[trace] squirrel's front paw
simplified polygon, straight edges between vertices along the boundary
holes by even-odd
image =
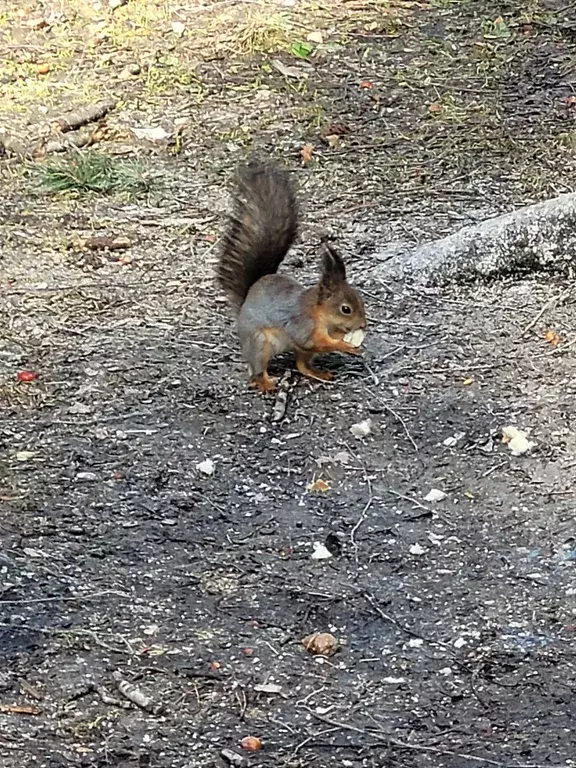
[[[363,354],[363,349],[360,347],[353,346],[344,342],[343,344],[342,351],[348,354],[355,355],[359,356]]]

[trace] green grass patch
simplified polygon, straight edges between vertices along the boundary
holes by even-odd
[[[135,161],[115,158],[92,151],[89,151],[46,161],[36,168],[40,188],[51,193],[75,192],[80,194],[89,192],[101,194],[123,193],[131,195],[148,191],[152,184],[141,164]]]

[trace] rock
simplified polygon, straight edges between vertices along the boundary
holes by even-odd
[[[447,495],[445,492],[439,489],[431,489],[427,495],[423,498],[427,502],[431,502],[433,503],[441,501],[445,499]]]
[[[350,431],[352,435],[358,439],[362,439],[370,434],[372,430],[372,422],[369,418],[354,424],[350,427]]]

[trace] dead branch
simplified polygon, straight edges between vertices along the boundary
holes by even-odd
[[[139,707],[153,714],[158,714],[161,709],[161,705],[156,705],[153,699],[144,693],[134,685],[128,681],[124,679],[119,671],[115,671],[112,676],[120,693],[127,699]]]

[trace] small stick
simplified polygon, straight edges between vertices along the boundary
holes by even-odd
[[[418,446],[413,438],[403,417],[391,407],[380,397],[368,388],[365,389],[381,404],[383,408],[395,418],[402,426],[407,438],[412,445],[415,451],[419,450]]]
[[[355,538],[356,533],[365,520],[367,513],[373,502],[373,495],[372,484],[365,468],[363,465],[363,471],[368,491],[368,498],[360,515],[357,521],[350,532],[350,540],[354,550],[354,557],[357,565],[359,561],[358,556],[358,545]]]
[[[282,420],[286,413],[288,397],[291,381],[291,371],[287,370],[282,376],[278,384],[276,400],[274,406],[271,418],[272,423],[276,423]]]
[[[419,450],[418,446],[415,441],[412,437],[409,431],[406,423],[402,416],[382,401],[381,402],[382,406],[395,418],[399,421],[403,428],[406,436],[412,445],[415,451]]]
[[[381,730],[359,728],[345,722],[341,722],[319,714],[312,709],[303,707],[311,716],[324,723],[340,729],[356,732],[382,741],[390,746],[413,751],[426,752],[442,756],[452,756],[463,760],[472,761],[501,768],[545,768],[534,764],[522,764],[514,766],[510,766],[500,761],[467,753],[462,753],[449,749],[408,742],[391,737]]]
[[[130,706],[129,702],[124,702],[117,699],[109,695],[106,691],[102,686],[94,685],[93,690],[96,692],[103,703],[120,707],[125,708]]]
[[[120,693],[127,699],[139,707],[151,713],[156,714],[160,711],[160,707],[155,705],[153,699],[145,694],[132,684],[123,678],[120,672],[115,671],[112,676]]]
[[[411,503],[417,507],[425,511],[432,516],[435,514],[431,508],[423,504],[416,499],[400,493],[389,488],[384,490],[388,493]]]
[[[570,293],[570,289],[567,289],[561,293],[555,296],[546,302],[538,313],[525,327],[518,336],[517,340],[521,339],[523,336],[535,326],[545,313],[545,312],[564,300]]]

